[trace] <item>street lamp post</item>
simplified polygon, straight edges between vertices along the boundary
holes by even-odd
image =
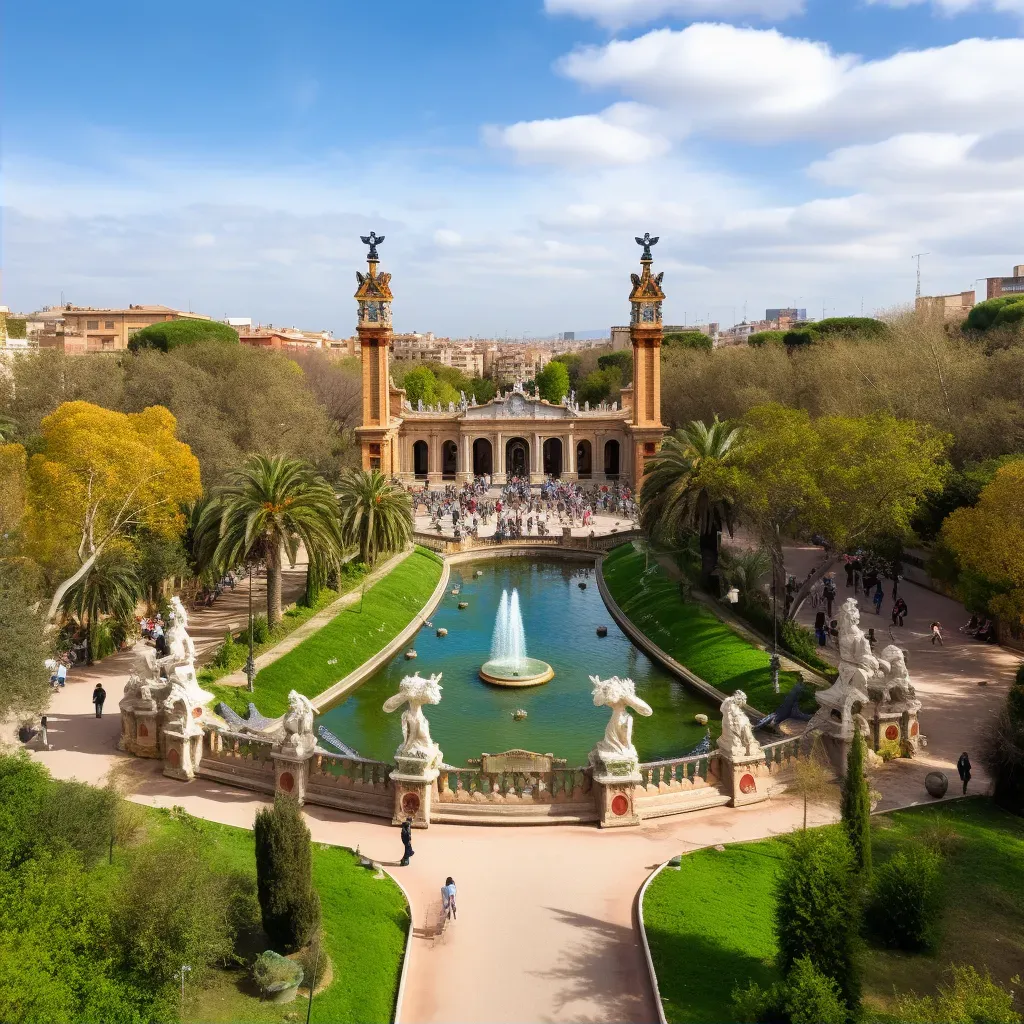
[[[182,965],[179,972],[181,981],[180,980],[181,992],[181,999],[182,1011],[184,1010],[185,988],[185,974],[191,971],[191,967],[188,965]]]
[[[253,619],[252,589],[253,575],[253,566],[250,561],[249,567],[248,622],[248,656],[245,667],[247,682],[247,688],[250,693],[254,691],[254,652]]]

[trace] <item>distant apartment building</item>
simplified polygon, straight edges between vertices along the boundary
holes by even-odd
[[[611,339],[611,346],[613,351],[618,351],[631,350],[630,330],[629,326],[613,326],[610,331]]]
[[[239,342],[249,347],[294,352],[300,351],[333,350],[335,346],[347,348],[347,341],[343,339],[335,339],[330,331],[304,331],[294,327],[276,329],[271,325],[239,330]]]
[[[211,320],[208,316],[173,309],[162,305],[131,305],[126,308],[104,308],[80,307],[67,304],[61,312],[63,330],[55,333],[51,341],[41,336],[39,346],[62,348],[66,351],[80,353],[108,352],[126,349],[132,336],[140,330],[157,323],[180,319]]]
[[[945,320],[959,320],[964,318],[975,304],[976,298],[975,291],[972,290],[954,294],[935,296],[918,296],[915,301],[916,313],[932,316],[941,317]]]
[[[803,321],[807,320],[807,310],[794,307],[785,307],[783,308],[772,308],[766,309],[765,321],[772,322],[786,321],[791,323],[795,321]]]
[[[1024,297],[1024,264],[1013,267],[1013,277],[996,277],[987,279],[987,298],[991,299],[1006,296],[1017,296]]]
[[[569,331],[561,334],[559,340],[564,341],[575,341],[575,332]]]
[[[449,365],[471,378],[484,377],[484,354],[476,351],[471,347],[459,346],[452,346],[449,355],[450,360]]]

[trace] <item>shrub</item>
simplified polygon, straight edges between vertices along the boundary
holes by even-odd
[[[852,853],[845,833],[838,829],[818,829],[795,834],[789,841],[789,854],[776,883],[775,929],[778,942],[780,967],[787,975],[800,959],[806,957],[821,971],[837,983],[845,1003],[852,1012],[859,1004],[860,984],[857,961],[859,909],[858,882]]]
[[[239,345],[239,336],[230,326],[215,321],[187,319],[179,319],[153,324],[136,332],[128,341],[129,351],[136,352],[146,349],[154,349],[164,352],[186,345],[193,345],[210,342],[223,345]]]
[[[240,645],[236,645],[229,629],[222,644],[218,646],[211,660],[211,664],[214,668],[223,669],[230,669],[235,661],[236,655],[236,648],[240,649]]]
[[[876,871],[866,920],[872,933],[884,946],[911,951],[933,949],[937,941],[942,901],[941,860],[929,847],[914,844],[896,854]]]
[[[839,987],[833,979],[820,971],[809,958],[803,957],[796,961],[786,980],[784,1005],[787,1017],[791,1024],[845,1024],[848,1014]]]
[[[308,946],[304,947],[298,958],[298,962],[302,967],[305,984],[315,990],[327,975],[331,968],[331,963],[322,929],[314,937]]]
[[[687,330],[689,331],[667,333],[663,338],[663,346],[670,348],[686,348],[707,351],[712,351],[713,345],[711,337],[698,330]]]
[[[268,950],[260,954],[253,963],[251,971],[254,980],[263,992],[276,991],[301,982],[302,969],[298,964],[283,957],[272,950]]]
[[[809,663],[820,662],[821,660],[817,653],[817,641],[812,631],[793,620],[782,620],[779,625],[779,636],[783,647],[797,657]]]
[[[765,330],[767,331],[755,332],[748,336],[747,342],[749,346],[756,347],[761,347],[767,344],[772,344],[783,345],[786,332],[781,330]]]
[[[999,315],[1006,306],[1022,302],[1020,296],[1004,296],[977,303],[970,311],[962,326],[964,330],[985,331],[994,326]]]
[[[859,730],[855,730],[847,761],[847,769],[843,784],[843,795],[841,809],[842,818],[854,857],[855,861],[862,872],[869,875],[871,868],[870,792],[865,772],[865,742]]]
[[[820,337],[842,335],[867,339],[877,339],[886,337],[889,333],[887,325],[882,321],[868,317],[832,317],[820,320],[812,324],[809,329],[816,335]]]
[[[751,983],[746,988],[733,990],[732,997],[731,1018],[742,1024],[788,1024],[786,1006],[786,988],[781,982],[765,989],[755,983]]]
[[[997,804],[1016,814],[1024,814],[1024,685],[1019,681],[1022,673],[1018,671],[1017,680],[1011,687],[1004,707],[994,721],[985,728],[980,753],[980,760],[994,781],[994,798]]]
[[[258,615],[253,618],[252,627],[252,635],[253,645],[257,647],[268,642],[270,638],[271,634],[266,617],[262,615]],[[247,628],[240,633],[238,639],[238,644],[246,649],[249,644],[249,629]]]
[[[902,1024],[933,1024],[938,1021],[951,1022],[958,1024],[1021,1024],[1022,1018],[1014,1009],[1013,993],[1007,991],[991,978],[987,970],[982,976],[970,965],[952,965],[949,969],[952,979],[951,983],[940,986],[935,997],[918,997],[914,994],[897,997],[894,1018]],[[1020,985],[1020,977],[1015,977],[1011,982]]]
[[[881,739],[877,752],[885,763],[895,758],[902,756],[902,746],[899,740],[893,739]]]
[[[818,338],[812,330],[790,330],[785,333],[783,340],[784,345],[788,348],[805,347],[812,345]]]
[[[257,876],[257,889],[264,929],[272,943],[290,951],[297,950],[308,943],[320,922],[320,907],[318,895],[312,885],[310,834],[296,802],[287,796],[278,795],[272,808],[258,812],[254,824]]]

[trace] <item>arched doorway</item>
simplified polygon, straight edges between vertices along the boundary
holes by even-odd
[[[606,442],[604,452],[604,472],[606,477],[616,479],[618,478],[620,471],[620,445],[618,441],[613,439]]]
[[[413,443],[413,451],[414,475],[418,478],[426,478],[428,474],[428,459],[429,451],[427,442],[423,440],[419,440]]]
[[[442,450],[442,476],[447,479],[454,479],[457,473],[458,451],[458,447],[456,441],[448,440],[443,443]]]
[[[592,448],[590,440],[582,440],[577,443],[576,456],[577,474],[580,479],[590,479],[592,476]]]
[[[511,438],[506,444],[506,473],[509,480],[513,477],[528,478],[530,471],[530,457],[529,444],[524,438]]]
[[[472,451],[474,476],[492,475],[492,449],[491,442],[486,438],[477,438],[473,443]]]
[[[561,477],[563,456],[562,449],[562,443],[560,438],[555,437],[546,439],[543,444],[542,452],[543,456],[543,471],[546,475],[556,478]]]

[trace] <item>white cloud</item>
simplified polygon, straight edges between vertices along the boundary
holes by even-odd
[[[627,165],[644,163],[667,152],[670,144],[663,136],[644,130],[650,114],[637,104],[622,103],[614,105],[601,113],[520,122],[504,127],[487,127],[483,137],[493,146],[511,150],[522,163],[547,163],[565,165]]]
[[[462,245],[463,241],[462,237],[458,232],[448,229],[439,229],[434,232],[434,240],[437,245],[441,247],[450,249],[457,248]]]
[[[551,14],[565,14],[592,19],[612,30],[617,30],[628,25],[648,23],[663,17],[674,16],[684,18],[714,17],[724,19],[753,16],[768,20],[781,19],[804,12],[805,0],[545,0],[545,10]]]
[[[904,8],[929,3],[936,7],[942,14],[949,16],[958,15],[972,10],[988,8],[997,12],[1020,14],[1024,16],[1024,0],[867,0],[868,4]]]
[[[864,61],[853,55],[833,53],[825,43],[787,37],[775,30],[756,30],[720,24],[694,24],[682,30],[659,29],[632,40],[576,50],[558,64],[565,75],[591,88],[616,88],[632,99],[658,106],[677,132],[695,131],[756,142],[774,142],[784,138],[815,137],[861,138],[912,130],[981,130],[1024,122],[1024,108],[1020,103],[1020,68],[1024,66],[1024,39],[967,39],[945,47],[899,53],[880,60]]]

